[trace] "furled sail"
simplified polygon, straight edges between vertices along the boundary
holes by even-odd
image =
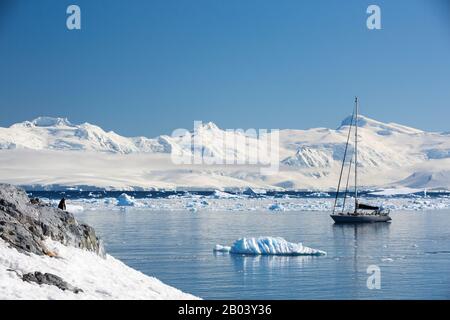
[[[363,204],[358,203],[357,207],[358,209],[367,210],[380,210],[380,208],[376,206],[374,206]]]

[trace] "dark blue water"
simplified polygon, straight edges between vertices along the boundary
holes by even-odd
[[[204,211],[196,213],[131,210],[121,212],[88,211],[77,216],[82,220],[93,226],[104,240],[108,253],[120,259],[130,266],[182,290],[207,299],[450,299],[450,211],[406,212],[392,212],[393,222],[389,224],[343,225],[334,225],[327,212],[285,212],[277,214],[265,212],[210,212]],[[235,256],[227,254],[214,254],[212,250],[215,244],[230,244],[237,238],[263,235],[284,237],[287,241],[302,242],[311,247],[327,251],[328,255],[324,257],[267,257]],[[381,271],[381,289],[368,290],[366,283],[368,265],[378,265]]]

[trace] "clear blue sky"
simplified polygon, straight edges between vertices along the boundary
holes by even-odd
[[[429,130],[450,131],[450,5],[448,0],[367,1],[235,0],[162,0],[157,1],[87,0],[0,0],[0,127],[41,115],[64,116],[76,123],[87,121],[127,136],[169,134],[175,128],[192,128],[194,120],[213,121],[223,128],[284,128],[335,127],[351,111],[354,95],[360,96],[362,112],[367,116],[383,121],[391,121]],[[369,4],[378,4],[382,10],[382,31],[369,31],[366,27],[366,9]],[[78,4],[82,11],[82,31],[66,30],[66,9],[69,4]]]

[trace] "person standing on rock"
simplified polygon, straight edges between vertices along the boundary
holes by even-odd
[[[60,209],[66,211],[66,207],[65,198],[63,197],[60,201],[58,207]]]

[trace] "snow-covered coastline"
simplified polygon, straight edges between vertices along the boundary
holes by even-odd
[[[39,199],[30,199],[24,191],[10,185],[0,184],[0,299],[178,299],[197,299],[196,297],[164,284],[157,279],[143,274],[127,266],[120,261],[105,253],[101,239],[97,237],[93,228],[77,221],[71,213],[57,208]]]
[[[127,266],[119,260],[109,255],[104,258],[100,257],[94,253],[84,250],[64,245],[47,239],[46,243],[53,252],[57,252],[58,258],[21,253],[15,249],[9,248],[5,242],[0,239],[0,300],[11,299],[53,300],[74,299],[78,300],[99,299],[162,299],[176,300],[185,299],[198,299],[197,297],[184,293],[163,283],[157,279],[146,275]],[[72,285],[82,289],[78,294],[68,290],[62,290],[55,286],[51,285],[31,283],[21,280],[20,275],[38,270],[43,273],[50,273],[60,277]]]

